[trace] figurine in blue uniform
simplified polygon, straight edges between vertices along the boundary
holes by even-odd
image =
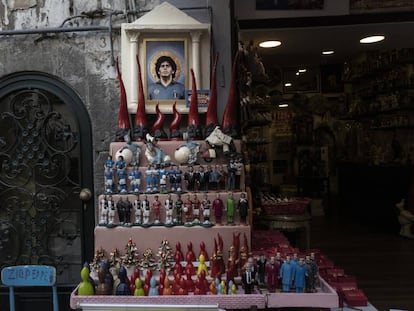
[[[136,193],[140,192],[141,177],[142,175],[141,171],[139,170],[137,166],[134,166],[133,170],[129,173],[128,177],[130,181],[130,192],[132,192]]]
[[[104,174],[105,180],[105,185],[106,193],[110,194],[111,192],[112,194],[113,182],[113,172],[111,168],[106,166]]]
[[[126,178],[125,167],[123,167],[118,169],[117,168],[118,182],[118,189],[120,193],[127,193],[127,185]]]

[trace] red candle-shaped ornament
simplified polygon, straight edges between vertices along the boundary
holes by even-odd
[[[119,69],[118,57],[116,60],[116,66],[117,74],[120,85],[120,103],[118,117],[118,127],[116,133],[116,141],[129,141],[129,132],[131,128],[130,123],[127,105],[127,100],[125,88],[123,81],[122,76]]]
[[[153,136],[157,139],[162,140],[166,140],[168,137],[163,127],[164,127],[165,115],[160,111],[159,107],[159,103],[157,103],[155,111],[156,111],[157,118],[152,127],[152,136]]]
[[[180,132],[180,125],[182,116],[176,108],[176,102],[174,102],[173,107],[173,119],[171,123],[169,128],[170,134],[170,139],[173,140],[182,140],[182,135]]]
[[[201,139],[202,137],[198,114],[198,106],[197,89],[195,77],[193,69],[191,69],[192,83],[192,91],[190,99],[190,104],[188,116],[187,130],[189,139]]]
[[[240,50],[236,55],[233,64],[232,71],[231,82],[229,90],[229,93],[226,105],[223,115],[222,124],[221,128],[224,133],[232,137],[236,137],[238,133],[237,128],[237,109],[236,111],[237,103],[236,80],[237,68]]]
[[[208,137],[215,128],[218,124],[219,126],[217,115],[217,95],[216,76],[216,72],[218,60],[218,54],[216,54],[215,61],[213,67],[211,78],[210,89],[210,93],[207,110],[206,114],[205,133],[205,137]]]
[[[134,140],[140,141],[145,139],[146,135],[149,131],[147,125],[145,106],[145,98],[143,88],[141,72],[141,68],[139,60],[138,55],[136,55],[138,74],[138,94],[137,109],[135,119],[134,135],[133,136]]]

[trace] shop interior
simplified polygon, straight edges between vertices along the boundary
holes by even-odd
[[[299,195],[312,198],[312,213],[316,215],[338,215],[368,224],[391,233],[399,230],[394,204],[406,197],[410,178],[410,167],[413,150],[413,70],[412,63],[414,52],[409,30],[413,28],[413,22],[355,23],[350,25],[339,18],[339,26],[334,19],[324,22],[332,25],[322,25],[320,20],[313,18],[274,26],[271,22],[264,24],[270,28],[249,28],[249,22],[241,24],[239,38],[253,68],[249,98],[254,104],[246,115],[259,121],[244,128],[252,161],[253,184],[258,185],[254,192],[259,196],[268,193],[281,198]],[[370,35],[383,35],[384,40],[372,43],[360,43],[359,40]],[[268,48],[259,47],[260,42],[277,39],[279,46]]]

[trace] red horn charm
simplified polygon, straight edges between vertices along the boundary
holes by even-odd
[[[158,102],[155,109],[157,117],[157,118],[152,127],[152,136],[153,136],[157,139],[162,140],[166,140],[168,137],[163,127],[164,127],[165,115],[160,111],[159,107],[159,103]]]
[[[224,133],[232,137],[237,136],[237,115],[236,106],[237,102],[236,83],[236,77],[238,61],[240,52],[238,52],[235,57],[233,64],[231,82],[230,86],[229,93],[225,109],[223,115],[222,124],[221,128]]]
[[[138,94],[137,109],[135,119],[134,135],[133,138],[139,141],[144,140],[146,135],[149,131],[147,125],[145,106],[145,98],[143,88],[141,73],[141,68],[139,60],[138,55],[136,55],[137,66],[138,72]]]
[[[188,138],[193,139],[201,139],[202,136],[199,122],[198,111],[198,106],[197,89],[195,77],[193,69],[191,69],[192,81],[192,91],[190,99],[190,104],[188,116],[188,127],[187,125]]]
[[[130,122],[127,105],[127,100],[125,88],[119,68],[119,67],[118,57],[116,60],[116,66],[117,74],[120,85],[120,102],[118,118],[118,128],[116,132],[116,141],[129,141],[129,138],[125,140],[125,136],[130,134],[129,133],[130,128],[131,130]]]
[[[216,72],[218,60],[218,54],[216,54],[215,60],[212,71],[210,87],[210,96],[207,109],[206,116],[206,124],[205,135],[207,138],[216,127],[219,124],[217,116],[217,101]]]
[[[170,139],[173,140],[181,140],[182,138],[182,136],[179,130],[180,126],[181,118],[182,118],[180,113],[179,112],[176,108],[176,101],[173,105],[173,120],[170,125],[169,129],[170,133]]]

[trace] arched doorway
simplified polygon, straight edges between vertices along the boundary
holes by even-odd
[[[61,285],[72,286],[78,283],[81,266],[84,261],[93,257],[93,240],[94,214],[93,199],[83,202],[79,199],[80,189],[93,189],[91,124],[88,113],[78,95],[64,82],[47,74],[36,72],[24,72],[10,75],[0,79],[0,267],[29,264],[44,264],[56,266],[58,273],[57,280]],[[33,301],[27,296],[27,302],[33,310]],[[22,298],[20,311],[26,309]]]

